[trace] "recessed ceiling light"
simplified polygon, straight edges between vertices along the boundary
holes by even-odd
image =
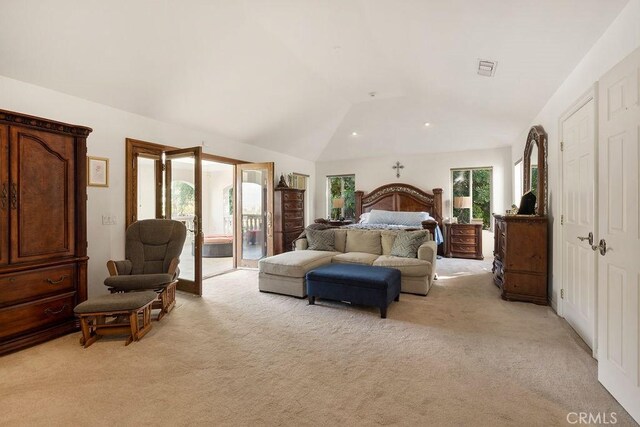
[[[424,125],[425,127],[429,127],[430,125],[430,123],[429,122],[425,122]]]
[[[355,131],[354,131],[350,134],[353,136],[358,136],[358,133]]]

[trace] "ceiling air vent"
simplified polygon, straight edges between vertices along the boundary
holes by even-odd
[[[493,61],[485,60],[479,60],[477,73],[482,76],[491,77],[493,77],[497,66],[497,62]]]

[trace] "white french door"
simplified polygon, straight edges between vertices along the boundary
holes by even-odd
[[[595,135],[595,102],[591,94],[586,103],[561,123],[563,147],[562,156],[563,171],[562,175],[563,183],[563,213],[564,219],[562,249],[563,263],[563,290],[562,313],[566,320],[583,339],[588,346],[595,350],[596,328],[596,253],[592,248],[593,240],[597,233],[595,226]]]
[[[639,209],[640,135],[640,49],[638,49],[601,78],[599,85],[599,113],[600,121],[599,144],[599,222],[598,291],[598,379],[632,416],[636,421],[640,422],[640,296],[639,292],[640,272],[640,214]]]

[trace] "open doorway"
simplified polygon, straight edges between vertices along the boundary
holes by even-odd
[[[232,165],[203,158],[202,163],[201,181],[202,189],[202,241],[201,245],[202,263],[202,280],[234,270],[233,232],[234,182],[234,166]],[[184,223],[189,231],[196,228],[197,218],[195,211],[195,187],[193,168],[193,158],[172,159],[171,166],[170,200],[171,210],[171,218]],[[193,277],[194,258],[196,254],[196,234],[188,233],[184,249],[181,255],[181,269],[185,277]],[[144,207],[145,198],[139,193],[140,206]]]
[[[170,218],[183,222],[187,228],[187,237],[180,259],[180,272],[178,289],[200,295],[202,291],[202,281],[240,267],[257,267],[258,259],[273,254],[273,163],[249,163],[238,160],[202,153],[201,147],[178,149],[174,147],[127,139],[126,156],[126,227],[138,220],[156,218]]]
[[[202,275],[205,279],[234,270],[234,165],[203,159],[202,164],[202,186],[203,196],[202,229],[204,234],[202,248]]]

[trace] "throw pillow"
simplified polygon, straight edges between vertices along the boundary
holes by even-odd
[[[358,230],[347,230],[347,235],[345,252],[362,252],[372,254],[381,255],[382,253],[380,231]]]
[[[390,255],[394,243],[397,235],[399,231],[388,231],[384,230],[380,232],[381,236],[382,255]]]
[[[335,238],[334,231],[329,229],[327,230],[314,230],[309,228],[305,230],[308,243],[308,250],[329,251],[335,251]]]
[[[428,232],[424,231],[408,232],[404,231],[399,233],[396,237],[390,255],[394,256],[410,258],[416,258],[418,249],[427,238]]]

